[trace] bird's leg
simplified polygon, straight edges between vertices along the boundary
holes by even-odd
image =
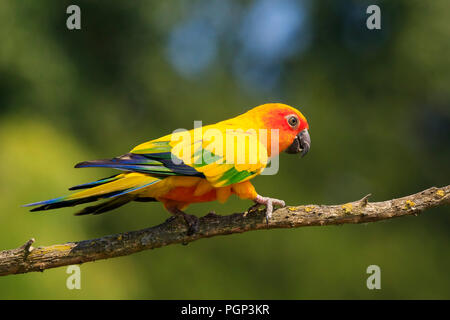
[[[170,207],[169,212],[176,216],[182,216],[188,226],[187,236],[188,235],[189,236],[194,234],[198,232],[199,226],[199,219],[197,216],[188,214],[177,208],[171,208]]]
[[[266,207],[266,222],[268,223],[269,220],[272,216],[273,210],[273,206],[276,205],[283,207],[285,206],[285,202],[282,200],[266,197],[260,196],[262,195],[257,195],[257,197],[253,200],[258,204],[264,204]]]

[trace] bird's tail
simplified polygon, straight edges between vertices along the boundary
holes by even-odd
[[[157,178],[146,174],[132,172],[120,174],[114,176],[89,183],[72,187],[68,190],[82,190],[66,196],[44,201],[29,204],[25,205],[26,207],[37,206],[29,211],[39,211],[74,206],[80,204],[96,201],[102,199],[109,199],[109,200],[97,205],[86,208],[76,213],[78,215],[91,214],[99,214],[116,208],[136,199],[137,195],[136,191],[161,181]]]

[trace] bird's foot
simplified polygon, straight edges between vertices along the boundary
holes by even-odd
[[[273,211],[273,207],[274,205],[284,207],[286,203],[282,200],[272,198],[268,197],[265,197],[258,195],[257,196],[254,200],[258,205],[262,205],[262,204],[266,206],[266,222],[268,223],[269,220],[272,216]]]
[[[205,215],[204,218],[216,218],[221,216],[217,214],[216,215],[215,211],[211,211]]]
[[[190,236],[198,232],[199,228],[199,219],[197,216],[188,214],[178,209],[173,209],[169,211],[176,216],[182,216],[184,219],[188,227],[187,235]]]
[[[188,226],[188,228],[187,235],[189,236],[194,234],[198,232],[199,228],[199,219],[197,216],[193,215],[185,214],[184,218]]]
[[[177,217],[173,215],[171,216],[168,218],[167,218],[165,222],[168,223],[172,222],[173,221],[177,218]]]
[[[256,201],[256,203],[247,209],[248,210],[244,212],[243,216],[245,217],[250,213],[256,212],[259,208],[260,207],[264,204],[260,203],[257,203]]]

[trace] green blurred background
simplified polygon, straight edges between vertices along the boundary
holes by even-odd
[[[4,0],[0,6],[0,249],[16,248],[33,236],[38,246],[92,238],[157,225],[169,216],[158,203],[134,203],[102,216],[74,217],[72,208],[43,213],[30,213],[20,205],[63,195],[68,187],[111,175],[113,171],[98,169],[72,169],[75,162],[121,155],[140,143],[166,134],[177,128],[192,128],[194,119],[207,124],[232,117],[265,102],[282,102],[298,107],[309,120],[313,147],[305,159],[285,154],[280,159],[280,172],[274,176],[262,176],[253,180],[259,193],[286,200],[289,205],[346,203],[372,192],[372,202],[406,195],[433,186],[443,186],[450,182],[450,1],[349,1],[264,0],[246,1],[219,0],[207,1],[22,1]],[[450,298],[449,207],[426,211],[423,215],[370,224],[263,231],[214,238],[82,265],[81,290],[67,290],[65,268],[0,278],[0,298],[129,299],[216,298],[293,299],[357,299]],[[241,212],[252,203],[233,199],[224,205],[212,204],[192,205],[187,212],[203,215],[212,209],[221,214]],[[71,4],[80,5],[82,30],[70,32],[66,27],[66,7]],[[366,29],[366,7],[378,3],[382,16],[382,30]],[[366,268],[373,263],[381,267],[381,290],[366,289]]]

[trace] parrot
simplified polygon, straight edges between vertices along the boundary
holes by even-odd
[[[307,154],[311,145],[308,122],[302,113],[294,107],[280,103],[266,103],[253,108],[248,111],[233,118],[190,130],[177,130],[160,138],[140,144],[127,153],[116,158],[79,162],[74,168],[100,167],[118,169],[119,173],[109,177],[68,188],[77,191],[68,195],[49,200],[26,204],[25,207],[34,207],[30,211],[39,211],[74,206],[92,202],[96,203],[80,210],[74,215],[100,214],[120,207],[132,201],[145,202],[160,202],[168,212],[174,216],[182,216],[187,225],[189,235],[198,231],[199,218],[184,211],[190,204],[213,201],[225,203],[232,194],[243,200],[252,200],[256,206],[265,205],[265,217],[268,222],[272,215],[274,206],[285,207],[285,201],[260,195],[256,191],[250,180],[263,172],[268,166],[271,160],[282,152],[293,154],[300,153],[301,157]],[[246,143],[232,143],[237,139]]]

